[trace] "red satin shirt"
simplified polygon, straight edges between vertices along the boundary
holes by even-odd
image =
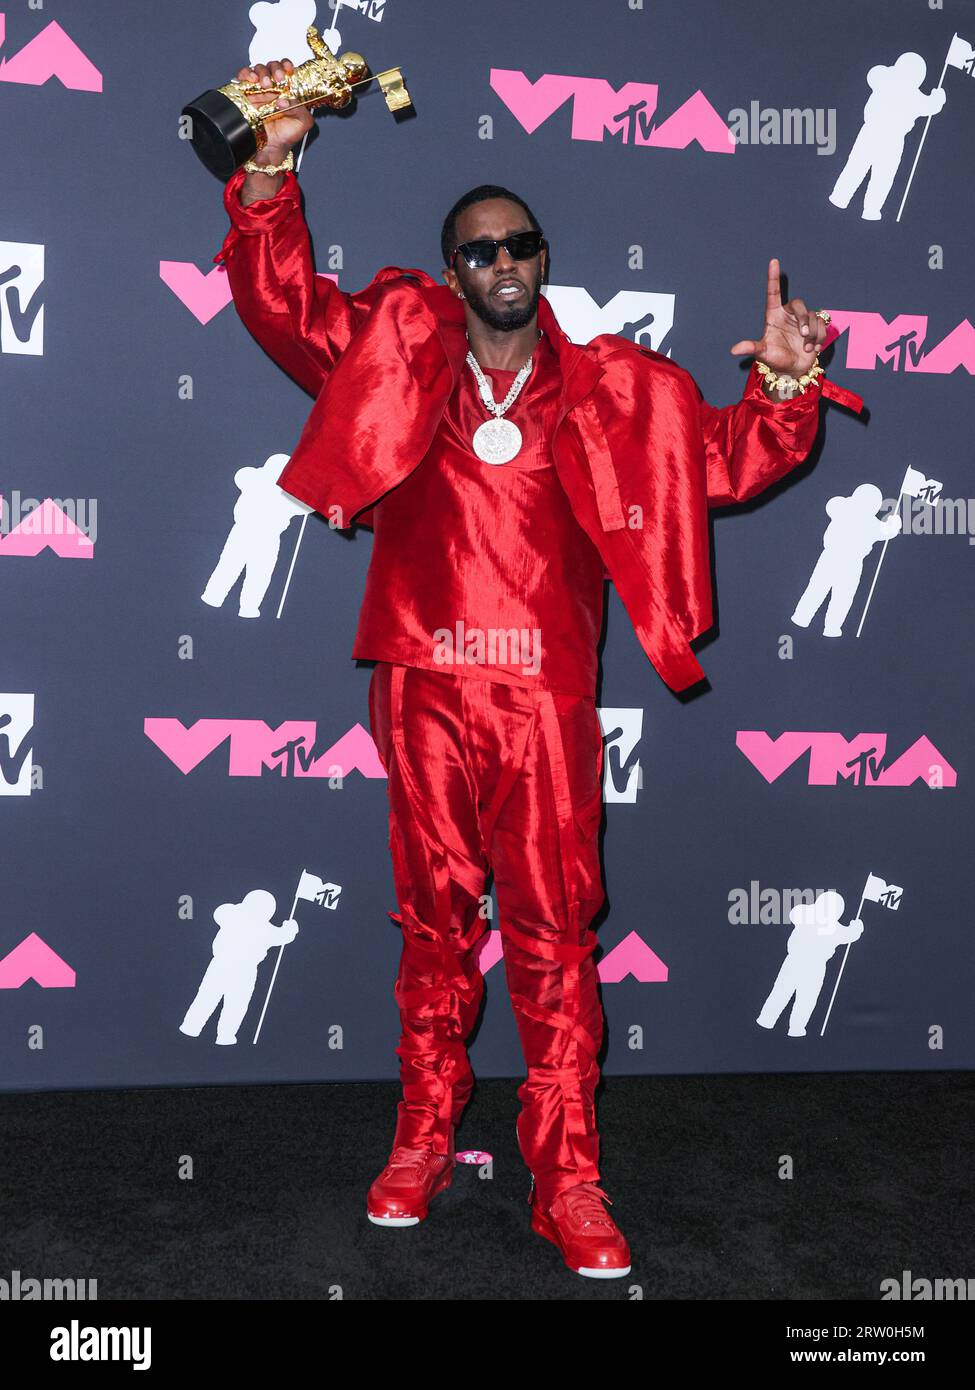
[[[472,435],[488,417],[470,367],[465,364],[429,449],[415,469],[375,505],[373,551],[352,655],[594,698],[604,595],[604,564],[598,551],[576,519],[555,468],[551,448],[561,384],[559,361],[546,335],[541,336],[530,376],[505,416],[518,426],[524,439],[519,453],[506,465],[487,464],[472,451]],[[485,369],[496,402],[504,400],[517,372]]]

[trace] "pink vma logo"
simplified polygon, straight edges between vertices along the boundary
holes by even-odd
[[[832,325],[840,334],[847,333],[846,368],[873,371],[880,365],[905,373],[950,374],[960,367],[975,376],[975,327],[965,318],[939,342],[925,352],[924,345],[928,329],[928,316],[921,314],[899,314],[888,320],[879,312],[831,310]]]
[[[861,786],[906,787],[920,780],[932,788],[956,787],[957,773],[926,736],[920,737],[898,757],[887,763],[887,735],[882,733],[862,733],[849,740],[835,732],[785,732],[774,740],[765,731],[737,731],[735,744],[770,784],[808,752],[808,785],[836,785],[839,780]]]
[[[490,86],[528,134],[532,134],[565,103],[572,102],[571,139],[602,142],[607,134],[622,144],[646,147],[685,149],[694,141],[706,152],[733,154],[737,144],[733,133],[699,88],[680,107],[657,125],[658,84],[628,81],[617,90],[606,79],[552,74],[544,74],[533,83],[520,70],[490,69]]]
[[[69,36],[57,21],[51,21],[13,56],[0,56],[0,81],[25,85],[44,85],[54,76],[66,88],[80,91],[101,92],[103,86],[101,73]],[[5,43],[5,15],[0,12],[0,47]]]
[[[333,778],[358,770],[366,778],[382,778],[386,776],[373,741],[368,732],[358,723],[335,742],[321,751],[316,752],[317,726],[314,721],[285,721],[273,727],[259,719],[201,719],[187,727],[176,718],[145,718],[144,733],[185,776],[224,743],[229,740],[228,775],[258,778],[268,771],[287,777]]]

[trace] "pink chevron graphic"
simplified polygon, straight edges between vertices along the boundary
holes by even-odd
[[[970,375],[975,375],[975,326],[966,318],[945,336],[943,340],[923,356],[919,369],[928,373],[951,374],[961,365]]]
[[[336,767],[343,776],[357,769],[366,778],[386,778],[386,773],[382,766],[375,744],[371,736],[358,722],[344,735],[318,758],[306,774],[299,770],[296,775],[327,777],[334,775]]]
[[[62,558],[93,558],[94,542],[66,514],[51,498],[46,498],[6,536],[0,536],[0,556],[35,556],[48,547]],[[2,510],[2,496],[0,496],[0,510]]]
[[[515,117],[526,133],[532,134],[562,105],[574,96],[579,83],[587,80],[553,74],[544,74],[532,83],[523,72],[517,70],[491,69],[489,75],[489,85]],[[601,138],[601,134],[578,138]]]
[[[32,932],[0,960],[0,989],[17,989],[32,979],[43,988],[68,988],[76,986],[76,973],[41,937]]]
[[[224,720],[199,720],[187,728],[176,718],[145,718],[144,731],[146,735],[185,776],[190,772],[222,743],[229,736],[236,721]]]
[[[695,141],[707,152],[733,154],[737,146],[733,133],[699,88],[669,117],[654,127],[645,138],[639,132],[635,143],[642,146],[686,149]]]
[[[12,58],[0,58],[0,81],[29,85],[43,85],[53,77],[57,77],[65,88],[83,91],[102,92],[103,80],[100,72],[56,21],[51,21]],[[0,46],[5,40],[5,15],[0,12]]]
[[[635,931],[631,931],[621,942],[604,956],[598,966],[598,977],[602,983],[619,983],[629,974],[642,983],[664,983],[669,979],[669,968]]]
[[[233,299],[226,271],[222,265],[215,266],[205,275],[194,263],[177,261],[159,261],[160,278],[201,324],[205,325]]]

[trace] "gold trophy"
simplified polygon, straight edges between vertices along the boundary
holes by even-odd
[[[263,89],[259,82],[242,82],[236,79],[219,88],[208,90],[184,107],[181,115],[191,117],[191,144],[201,161],[216,176],[225,181],[244,163],[267,144],[266,122],[282,115],[295,106],[345,108],[353,98],[352,88],[374,80],[362,55],[350,51],[337,58],[324,43],[315,25],[307,29],[307,42],[315,56],[295,68],[282,85]],[[384,94],[388,109],[395,113],[412,105],[400,68],[391,68],[374,76]],[[274,104],[281,94],[293,98],[292,108],[280,108]],[[260,92],[268,98],[267,104],[254,105],[247,94]]]

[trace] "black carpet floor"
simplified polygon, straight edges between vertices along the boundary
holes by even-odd
[[[882,1279],[975,1277],[972,1147],[975,1130],[975,1073],[942,1072],[604,1079],[599,1098],[603,1181],[634,1253],[631,1276],[600,1283],[571,1274],[552,1245],[530,1232],[526,1171],[515,1142],[516,1081],[480,1081],[457,1143],[493,1154],[493,1177],[459,1166],[453,1187],[435,1201],[428,1220],[408,1229],[377,1228],[364,1215],[364,1193],[389,1152],[398,1088],[392,1084],[285,1085],[0,1095],[0,1277],[96,1278],[99,1299],[323,1299],[388,1300],[661,1300],[879,1299]],[[189,1158],[193,1177],[179,1176]]]

